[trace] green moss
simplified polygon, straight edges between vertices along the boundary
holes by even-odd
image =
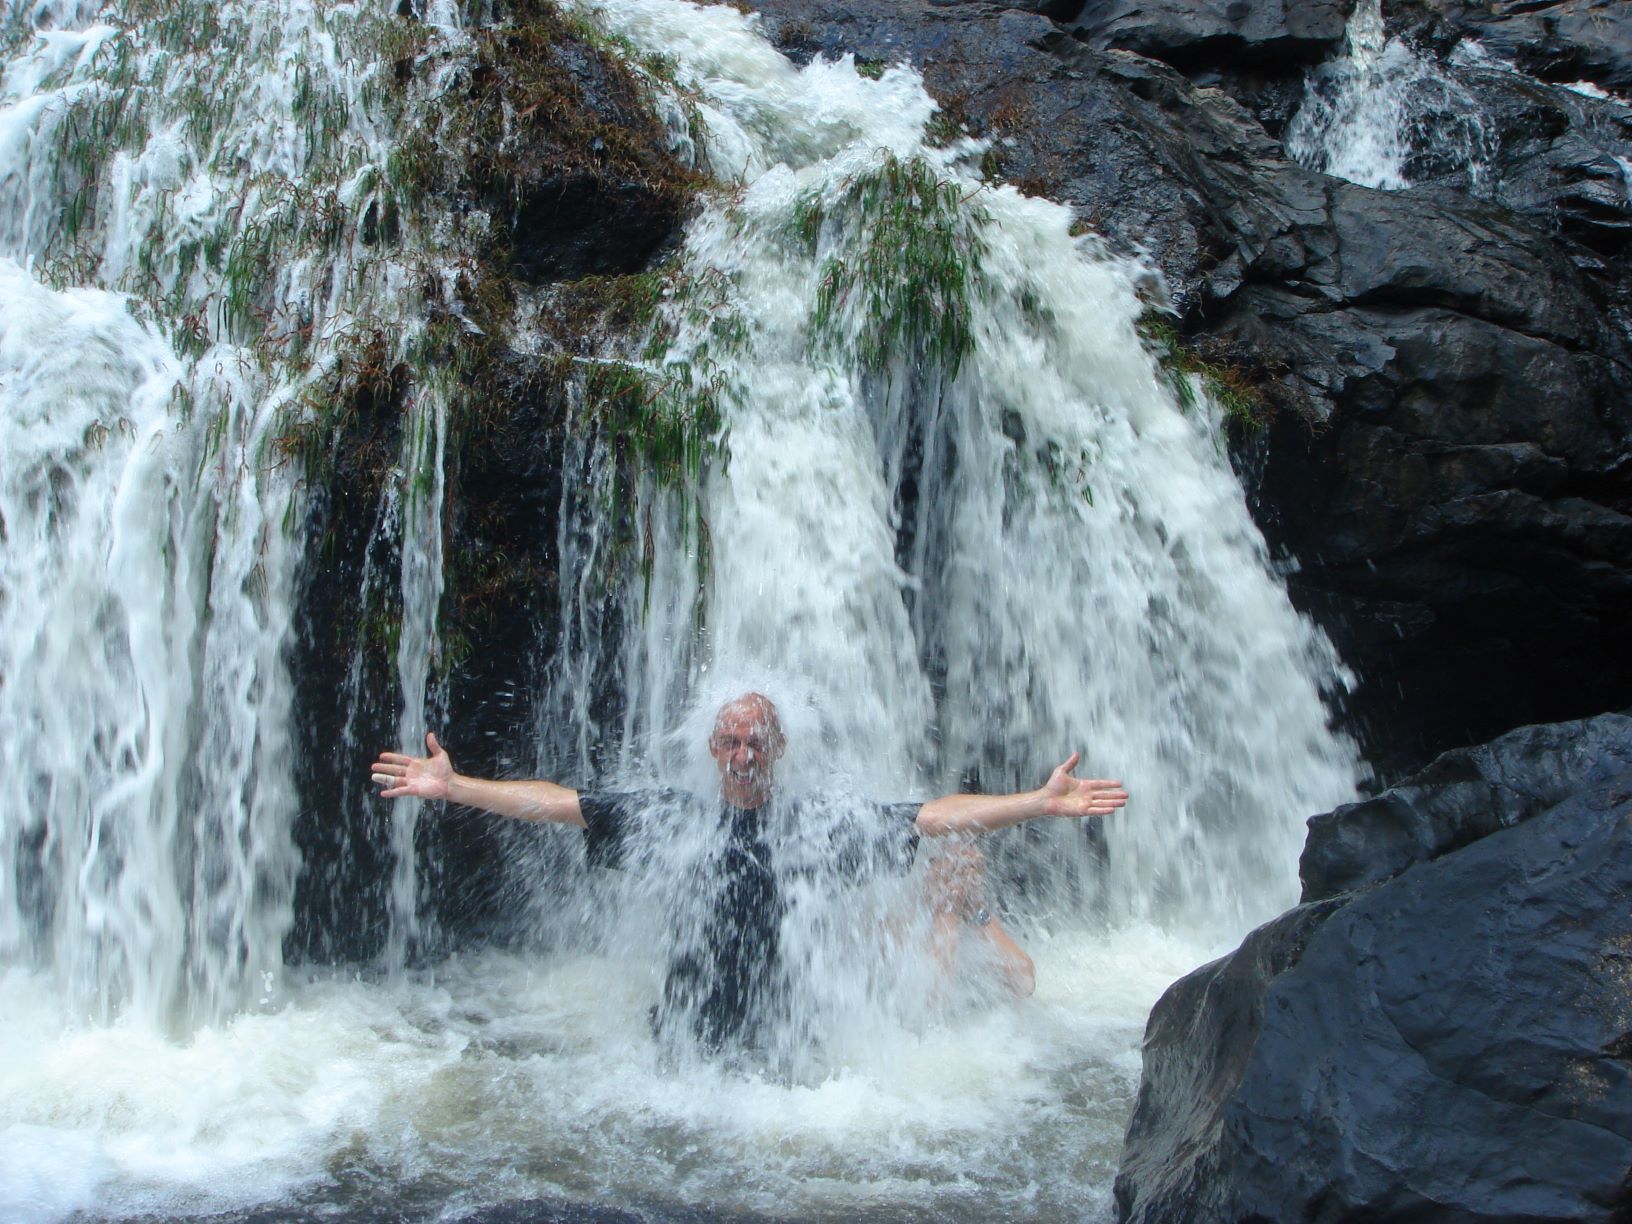
[[[592,415],[618,449],[635,456],[662,486],[675,486],[700,476],[705,461],[719,453],[724,420],[720,408],[721,381],[718,373],[686,362],[671,363],[656,370],[626,362],[607,360],[581,363]]]
[[[885,61],[877,59],[864,59],[858,58],[855,62],[855,68],[858,74],[866,79],[876,80],[880,79],[884,73],[886,66]]]
[[[695,486],[708,462],[726,460],[723,400],[729,389],[721,358],[743,352],[749,338],[746,320],[727,304],[727,287],[717,273],[699,275],[675,263],[661,269],[620,277],[590,277],[561,287],[556,295],[549,326],[562,340],[591,338],[609,356],[561,358],[561,377],[580,381],[584,391],[584,425],[597,429],[621,459],[630,460],[664,487]],[[689,347],[679,351],[674,344],[684,323]]]
[[[797,201],[790,215],[788,233],[798,249],[808,256],[816,255],[822,225],[825,218],[825,209],[819,194],[813,191]]]

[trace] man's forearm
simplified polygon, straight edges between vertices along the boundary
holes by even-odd
[[[1038,790],[1004,795],[958,794],[946,796],[924,803],[916,818],[916,826],[920,835],[932,837],[961,833],[979,833],[1003,828],[1048,814],[1044,791]]]
[[[1035,969],[1032,959],[1013,939],[995,918],[982,931],[997,953],[1004,979],[1013,993],[1021,997],[1029,997],[1035,992]]]
[[[583,826],[584,822],[576,790],[543,780],[519,780],[501,781],[473,778],[455,773],[448,780],[447,801],[504,816],[528,821],[568,823]]]

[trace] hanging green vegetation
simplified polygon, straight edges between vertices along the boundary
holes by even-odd
[[[700,371],[687,362],[672,363],[658,369],[616,360],[580,361],[591,414],[617,448],[634,455],[662,486],[673,486],[700,475],[706,459],[720,452],[723,423],[719,400],[723,383],[717,371]]]
[[[580,381],[584,391],[582,424],[598,429],[621,458],[633,460],[663,487],[696,486],[706,463],[726,461],[723,401],[730,385],[721,358],[742,352],[749,335],[745,319],[726,303],[728,287],[717,273],[695,274],[678,264],[621,277],[590,277],[562,286],[555,294],[548,325],[560,339],[591,339],[605,356],[563,356],[561,376]]]
[[[1250,431],[1261,429],[1269,419],[1270,407],[1260,386],[1243,367],[1228,360],[1205,355],[1194,345],[1186,342],[1169,318],[1148,310],[1136,323],[1138,333],[1154,357],[1181,406],[1188,411],[1197,406],[1197,383],[1222,411],[1227,422]]]
[[[962,185],[939,177],[926,160],[887,155],[877,167],[847,179],[832,207],[813,214],[805,204],[795,210],[794,225],[800,237],[820,233],[824,224],[832,224],[837,235],[833,252],[823,264],[812,324],[817,343],[829,349],[848,341],[866,369],[882,372],[896,356],[934,363],[953,378],[973,345],[970,299],[981,256],[982,211],[970,207]]]

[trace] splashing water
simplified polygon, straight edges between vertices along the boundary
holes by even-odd
[[[1049,1219],[1105,1216],[1147,1008],[1165,984],[1295,898],[1301,819],[1352,795],[1358,762],[1328,725],[1319,694],[1345,679],[1326,642],[1295,615],[1269,569],[1203,394],[1187,410],[1137,338],[1136,270],[1107,257],[1056,206],[979,182],[970,143],[934,149],[923,136],[935,105],[905,67],[863,78],[848,61],[793,68],[730,7],[613,0],[581,7],[611,32],[670,58],[705,123],[707,163],[726,182],[687,230],[650,373],[712,389],[730,462],[699,453],[670,481],[647,474],[632,512],[651,542],[630,550],[603,507],[616,485],[611,437],[591,426],[569,440],[561,548],[563,630],[538,749],[547,774],[583,784],[598,753],[611,779],[709,793],[706,728],[718,701],[751,686],[777,696],[791,740],[781,784],[810,803],[922,797],[975,777],[988,791],[1032,787],[1072,749],[1130,783],[1136,803],[1095,838],[1063,821],[988,838],[994,904],[1038,965],[1032,1000],[946,978],[924,947],[920,873],[849,886],[821,875],[822,817],[772,830],[789,903],[781,941],[796,1010],[778,1073],[660,1057],[646,1020],[663,975],[666,933],[697,917],[684,866],[709,852],[705,830],[675,823],[659,871],[606,878],[583,870],[575,830],[514,828],[514,874],[539,934],[525,953],[477,952],[414,976],[399,972],[418,938],[412,815],[396,816],[390,975],[303,975],[280,964],[294,872],[285,649],[304,493],[278,444],[358,335],[382,330],[407,361],[423,328],[408,271],[453,256],[405,222],[404,251],[379,251],[350,219],[390,207],[393,110],[378,89],[382,9],[347,5],[235,4],[105,26],[83,8],[40,9],[0,88],[1,224],[0,396],[5,400],[0,716],[6,862],[0,913],[7,1065],[0,1076],[0,1214],[19,1219],[331,1204],[450,1214],[503,1199],[564,1197],[648,1209],[686,1202],[818,1219]],[[379,521],[402,532],[401,734],[411,743],[432,708],[447,386],[422,364],[400,469]],[[453,59],[461,37],[449,12],[437,35]],[[619,693],[609,721],[590,696]]]
[[[1436,176],[1465,176],[1471,191],[1483,191],[1497,140],[1474,98],[1447,70],[1386,33],[1380,0],[1359,0],[1347,26],[1345,55],[1310,72],[1303,104],[1288,125],[1285,144],[1292,159],[1313,169],[1369,187],[1395,191]]]

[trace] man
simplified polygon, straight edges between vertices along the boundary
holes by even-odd
[[[660,1032],[689,1031],[707,1049],[749,1045],[785,1000],[779,975],[779,932],[786,907],[771,847],[773,816],[813,819],[796,803],[783,812],[775,811],[775,767],[786,746],[775,704],[762,694],[750,692],[725,704],[718,712],[707,744],[720,778],[720,809],[706,869],[697,868],[687,882],[702,896],[703,920],[671,949],[663,997],[653,1019]],[[459,775],[433,733],[426,735],[426,758],[385,751],[371,768],[383,798],[414,797],[452,802],[516,819],[577,825],[585,830],[588,859],[594,866],[623,867],[665,833],[661,817],[701,816],[694,802],[668,791],[632,795],[576,790],[545,780],[498,781]],[[866,819],[829,822],[829,859],[846,878],[859,879],[875,869],[909,865],[919,838],[982,833],[1041,817],[1083,818],[1105,816],[1127,803],[1120,782],[1073,777],[1080,754],[1073,753],[1038,790],[1008,795],[951,794],[923,804],[879,807]],[[993,922],[982,906],[965,917],[984,924]]]

